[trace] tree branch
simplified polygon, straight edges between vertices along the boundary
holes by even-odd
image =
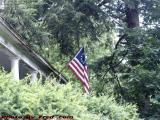
[[[107,3],[111,2],[111,0],[105,0],[101,1],[98,5],[98,7],[100,7],[106,4]]]

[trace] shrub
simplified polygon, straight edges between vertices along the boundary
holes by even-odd
[[[44,115],[48,116],[57,115],[66,115],[73,116],[75,120],[138,120],[138,114],[135,112],[137,111],[136,106],[129,104],[121,105],[116,103],[113,97],[110,97],[106,95],[104,96],[97,97],[94,95],[88,95],[82,94],[82,91],[78,88],[73,87],[72,83],[68,83],[67,85],[63,85],[56,83],[54,79],[48,81],[44,83],[46,84],[40,84],[42,83],[37,81],[33,84],[27,84],[27,79],[21,80],[20,82],[13,80],[12,79],[10,74],[7,74],[0,72],[0,104],[1,102],[0,109],[0,115],[15,115],[19,116],[32,115],[35,117],[38,117],[38,115]]]

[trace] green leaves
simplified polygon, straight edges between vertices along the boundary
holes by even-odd
[[[111,25],[106,22],[106,18],[104,16],[103,18],[103,13],[101,9],[97,7],[96,2],[97,1],[87,0],[88,1],[82,0],[74,0],[76,1],[70,0],[60,0],[56,1],[44,0],[36,0],[29,2],[22,2],[26,0],[21,0],[23,1],[17,1],[17,3],[13,2],[6,1],[6,4],[3,14],[7,19],[15,28],[30,44],[33,48],[39,51],[42,50],[42,46],[55,43],[55,40],[59,45],[60,43],[60,53],[67,55],[68,55],[72,54],[78,50],[74,50],[78,47],[80,47],[83,45],[83,41],[84,37],[87,42],[96,41],[102,34],[106,32],[106,27]],[[8,2],[11,4],[7,4]]]
[[[11,76],[3,73],[1,71],[0,76],[0,86],[1,90],[0,99],[1,104],[0,109],[0,115],[20,115],[24,116],[25,115],[32,115],[36,117],[38,117],[38,115],[68,115],[73,116],[75,120],[98,120],[107,118],[111,120],[138,120],[138,116],[136,112],[137,110],[135,106],[133,105],[127,104],[121,105],[116,103],[113,97],[103,96],[97,97],[93,95],[88,96],[84,94],[83,95],[79,89],[80,88],[73,88],[74,85],[71,83],[66,84],[68,85],[61,85],[55,82],[54,81],[54,85],[50,82],[48,81],[43,85],[39,82],[38,81],[31,85],[25,83],[25,82],[21,81],[17,82],[11,79]]]

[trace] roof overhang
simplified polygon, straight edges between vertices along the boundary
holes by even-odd
[[[53,75],[57,78],[61,79],[62,81],[62,82],[66,83],[67,81],[67,80],[63,75],[50,65],[48,61],[43,58],[43,57],[39,55],[29,47],[29,45],[23,41],[22,42],[22,37],[15,31],[11,27],[4,19],[5,18],[0,17],[0,43],[4,46],[10,51],[17,56],[27,64],[34,69],[40,73],[45,76]]]

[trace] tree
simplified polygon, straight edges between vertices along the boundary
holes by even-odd
[[[128,101],[137,104],[142,117],[156,117],[159,110],[159,89],[160,85],[159,80],[159,56],[160,58],[159,41],[160,37],[159,32],[160,20],[159,0],[92,0],[37,0],[24,4],[15,4],[13,2],[8,6],[5,7],[4,13],[7,19],[21,34],[25,38],[30,41],[31,45],[43,54],[47,54],[46,56],[51,59],[53,63],[58,60],[60,64],[65,62],[61,59],[64,54],[68,56],[73,55],[82,44],[87,46],[88,53],[93,54],[92,61],[90,66],[94,71],[91,75],[94,77],[93,86],[95,86],[95,91],[97,91],[97,95],[104,93],[110,94],[108,91],[108,87],[113,90],[118,101]],[[118,39],[115,45],[111,44],[115,38],[113,37],[113,31],[116,31]],[[60,53],[53,53],[53,48],[59,49]],[[94,47],[95,51],[101,50],[99,53],[93,52],[92,44]],[[49,48],[50,50],[45,51],[45,48]],[[99,55],[100,57],[93,58]]]
[[[143,117],[151,117],[156,118],[158,111],[156,105],[159,106],[159,103],[153,103],[153,99],[157,101],[157,97],[156,93],[159,93],[159,79],[156,74],[159,70],[159,48],[155,47],[159,44],[159,37],[157,37],[156,32],[158,28],[159,23],[158,19],[159,17],[154,14],[158,15],[158,11],[157,7],[159,3],[158,1],[144,1],[136,0],[130,1],[126,0],[115,3],[109,5],[108,1],[103,0],[100,5],[105,7],[109,9],[113,10],[113,8],[119,9],[125,19],[117,19],[123,24],[117,24],[123,32],[120,33],[122,37],[121,36],[119,40],[115,46],[115,50],[112,56],[107,57],[102,61],[98,63],[106,63],[107,69],[105,74],[109,74],[117,81],[117,85],[115,85],[115,92],[120,94],[125,100],[136,103],[139,107],[139,111]],[[118,17],[119,12],[116,11],[112,12],[113,19]],[[144,18],[142,27],[140,24],[139,17]],[[124,28],[125,24],[127,29]],[[125,63],[121,62],[125,60]],[[102,80],[108,80],[104,78]],[[116,7],[113,7],[114,4]],[[152,15],[152,17],[148,16]],[[110,61],[106,62],[103,61]]]
[[[9,1],[9,5],[5,7],[4,13],[6,17],[10,22],[13,26],[17,26],[18,31],[22,31],[26,30],[26,32],[21,33],[23,37],[24,37],[30,42],[37,45],[42,47],[45,43],[51,43],[51,44],[55,41],[59,43],[60,47],[61,53],[68,55],[69,55],[69,53],[73,54],[75,48],[80,48],[81,44],[81,39],[86,38],[93,41],[93,42],[97,40],[100,35],[106,31],[106,28],[104,24],[107,24],[105,19],[103,17],[103,13],[100,8],[96,6],[95,1],[87,0],[68,0],[50,1],[48,0],[38,1],[25,2],[25,0],[20,1],[17,1],[17,3]],[[35,41],[34,39],[29,39],[32,38],[39,38]],[[50,41],[46,41],[45,39],[50,39]],[[21,28],[21,26],[25,26],[25,28]],[[22,5],[22,2],[27,3]],[[39,31],[34,30],[37,28]]]

